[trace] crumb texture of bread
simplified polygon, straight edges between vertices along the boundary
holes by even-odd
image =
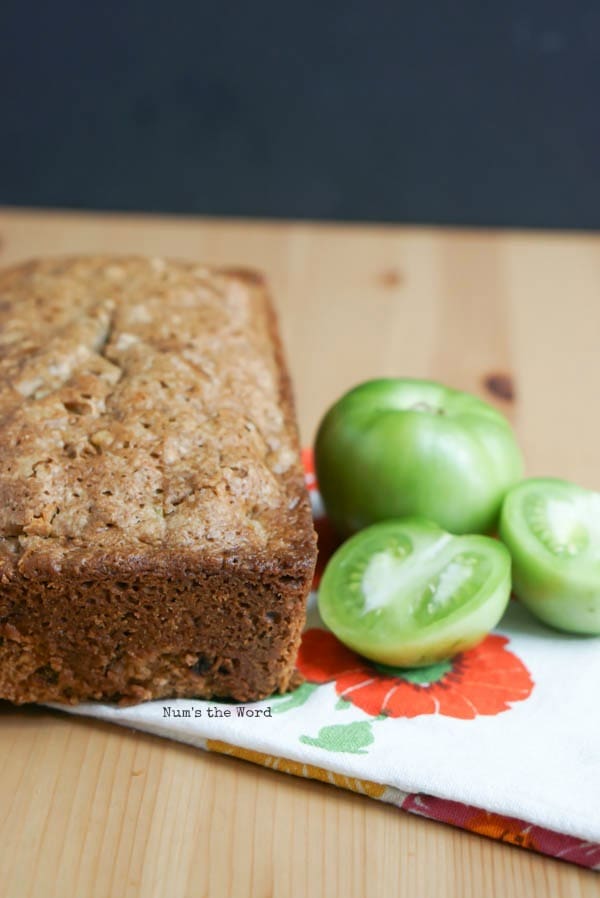
[[[43,259],[0,271],[0,697],[16,702],[100,699],[132,702],[166,696],[231,697],[246,701],[286,689],[292,677],[316,555],[315,538],[300,460],[292,394],[274,316],[263,279],[252,271],[211,269],[192,263],[138,257],[96,257]]]

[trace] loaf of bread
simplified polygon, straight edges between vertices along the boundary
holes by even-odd
[[[264,280],[253,272],[210,269],[191,263],[128,257],[83,257],[35,261],[0,272],[0,697],[15,702],[105,700],[127,703],[168,696],[229,697],[246,702],[290,688],[316,555],[315,539],[301,465],[291,389]]]

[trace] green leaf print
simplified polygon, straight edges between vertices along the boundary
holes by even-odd
[[[367,754],[364,748],[375,741],[371,731],[371,722],[355,722],[350,724],[339,724],[322,727],[316,738],[304,735],[299,738],[302,743],[318,747],[333,752],[359,754]]]
[[[303,705],[318,687],[316,684],[305,682],[289,695],[281,696],[272,696],[270,700],[278,702],[273,707],[273,713],[281,713]]]
[[[352,703],[346,700],[342,697],[340,697],[335,706],[335,710],[344,710],[348,709],[352,707]]]
[[[439,681],[452,671],[453,667],[453,663],[449,661],[442,661],[434,664],[419,668],[405,668],[397,667],[376,663],[373,665],[378,671],[386,676],[398,677],[408,682],[420,685],[428,685]]]

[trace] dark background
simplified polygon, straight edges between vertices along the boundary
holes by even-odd
[[[31,3],[2,0],[0,7],[0,204],[259,216],[498,225],[600,228],[600,5],[599,0],[444,3],[434,0],[412,3],[359,0],[248,3],[61,0]]]

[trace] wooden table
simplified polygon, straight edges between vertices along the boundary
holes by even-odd
[[[485,395],[487,375],[510,375],[514,381],[516,401],[495,400],[513,418],[531,474],[556,474],[600,490],[599,438],[600,334],[600,240],[598,236],[270,223],[8,211],[0,213],[0,261],[4,264],[38,254],[111,251],[169,255],[260,267],[269,273],[295,384],[302,438],[309,443],[324,408],[353,383],[377,375],[428,376]],[[304,898],[368,898],[392,895],[469,898],[546,895],[574,898],[599,894],[599,875],[403,813],[369,799],[119,728],[36,709],[16,710],[5,704],[0,713],[0,894],[4,898],[86,898],[266,896]]]

